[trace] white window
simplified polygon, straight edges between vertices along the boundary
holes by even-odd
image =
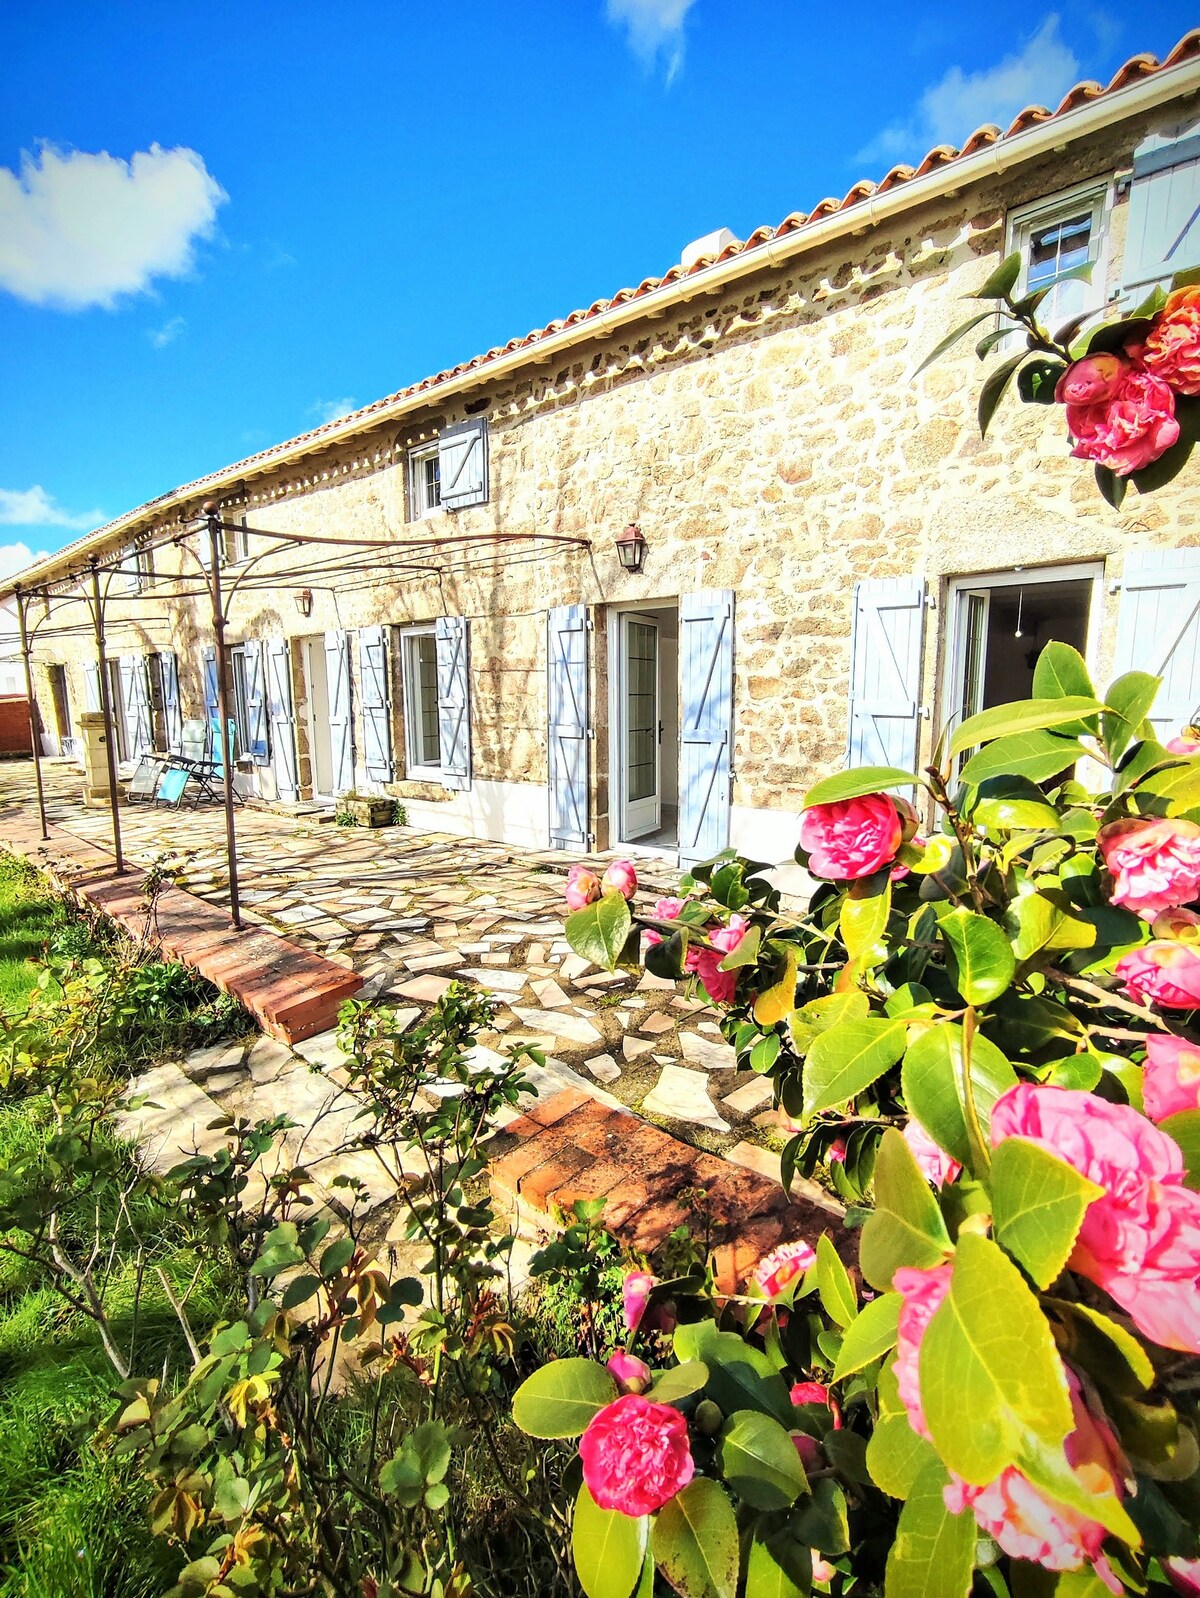
[[[153,553],[149,550],[130,550],[121,559],[120,566],[125,592],[132,594],[139,593],[153,584],[154,578]]]
[[[436,444],[409,451],[409,492],[410,520],[416,520],[439,508],[441,501],[439,450]]]
[[[1057,284],[1040,304],[1038,320],[1053,333],[1069,319],[1102,307],[1105,302],[1109,197],[1107,186],[1089,185],[1015,211],[1009,218],[1009,249],[1021,252],[1022,270],[1014,297],[1038,291],[1066,271],[1091,263],[1093,267],[1091,284],[1080,278]]]
[[[425,771],[440,781],[441,758],[437,672],[437,647],[434,627],[407,629],[401,634],[401,652],[405,713],[406,762],[408,777],[420,776]]]
[[[245,561],[250,558],[249,534],[247,530],[247,516],[245,514],[231,518],[233,526],[225,530],[225,539],[224,560],[232,565]]]

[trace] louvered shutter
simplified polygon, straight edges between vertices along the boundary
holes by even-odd
[[[689,866],[714,856],[728,846],[732,775],[733,592],[725,590],[702,590],[681,596],[679,613],[681,671],[679,857],[681,866]]]
[[[245,684],[248,725],[243,738],[244,752],[250,755],[258,766],[270,764],[269,712],[262,643],[256,640],[248,640],[242,645],[245,668]]]
[[[345,630],[334,630],[325,633],[325,643],[329,708],[329,718],[334,795],[352,790],[354,783],[354,756],[349,637]]]
[[[1163,679],[1151,719],[1161,742],[1171,737],[1192,720],[1200,703],[1200,549],[1177,548],[1129,552],[1126,557],[1118,616],[1115,675],[1131,670],[1145,671]]]
[[[147,659],[143,656],[133,656],[132,687],[132,718],[128,724],[130,740],[130,754],[135,757],[154,748],[153,721],[149,687],[149,672]]]
[[[919,578],[868,579],[855,583],[850,694],[849,766],[886,765],[916,772],[919,750],[920,706],[925,610],[925,585]]]
[[[271,763],[279,799],[292,803],[299,798],[298,770],[295,737],[295,722],[292,692],[290,644],[286,638],[269,637],[263,641],[263,652],[270,733]]]
[[[445,788],[461,791],[471,787],[468,625],[465,618],[439,617],[435,627],[441,778]]]
[[[1129,300],[1136,303],[1158,282],[1166,288],[1173,273],[1200,265],[1200,122],[1161,134],[1151,134],[1134,151],[1133,176],[1128,203],[1123,285]]]
[[[393,778],[391,734],[391,698],[390,694],[387,631],[382,625],[359,630],[358,634],[359,662],[364,748],[364,766],[366,777],[372,781],[387,782]]]
[[[83,667],[84,681],[84,696],[85,710],[89,712],[101,712],[102,708],[99,665],[90,662]]]
[[[215,647],[209,646],[203,650],[203,670],[204,694],[206,717],[210,730],[213,724],[219,721],[219,699]]]
[[[443,429],[438,439],[440,503],[444,509],[458,509],[485,502],[488,496],[488,439],[486,418],[475,418]]]
[[[589,813],[588,634],[586,606],[577,604],[553,608],[548,615],[547,657],[548,667],[548,767],[550,815],[549,836],[553,847],[585,851],[592,837],[588,827]]]
[[[162,651],[159,656],[162,686],[162,705],[167,749],[178,752],[182,737],[182,718],[179,689],[178,664],[174,651]]]

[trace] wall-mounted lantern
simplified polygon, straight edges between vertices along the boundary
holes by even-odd
[[[313,598],[312,589],[304,588],[296,592],[295,597],[296,605],[300,615],[307,618],[311,615]]]
[[[630,523],[615,541],[618,557],[623,568],[633,573],[640,572],[644,561],[647,545],[639,524]]]

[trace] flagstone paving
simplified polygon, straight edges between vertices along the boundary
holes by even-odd
[[[593,1095],[632,1108],[679,1138],[762,1170],[783,1142],[765,1085],[749,1071],[739,1071],[707,1002],[647,973],[606,973],[571,952],[564,937],[563,877],[573,858],[570,854],[523,852],[502,844],[403,828],[352,829],[248,807],[237,812],[238,864],[244,917],[357,971],[366,981],[360,996],[409,1006],[414,1015],[437,1000],[452,980],[474,984],[493,997],[495,1025],[479,1039],[484,1048],[531,1041],[588,1085]],[[212,904],[228,905],[223,812],[215,807],[174,812],[141,805],[122,809],[122,832],[128,859],[144,867],[165,856],[179,867],[179,885]],[[82,807],[79,772],[66,763],[45,764],[49,820],[79,838],[111,850],[109,813]],[[32,767],[26,762],[0,763],[0,842],[5,812],[36,816]],[[648,861],[638,867],[650,897],[672,890],[678,874],[664,863]]]

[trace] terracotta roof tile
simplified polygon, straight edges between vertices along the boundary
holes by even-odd
[[[743,241],[734,241],[717,255],[703,257],[685,268],[676,263],[660,277],[646,277],[636,287],[619,289],[610,299],[598,299],[592,304],[419,381],[355,411],[176,488],[96,530],[44,562],[57,564],[63,556],[87,547],[130,521],[131,516],[144,514],[169,501],[203,491],[207,486],[271,463],[274,459],[310,445],[315,448],[353,423],[369,424],[374,415],[453,379],[484,369],[498,357],[523,349],[531,349],[558,332],[593,320],[612,307],[624,305],[772,240],[785,237],[987,148],[1169,68],[1200,58],[1200,27],[1187,33],[1161,61],[1151,54],[1137,54],[1124,63],[1105,86],[1089,79],[1071,87],[1055,110],[1035,105],[1021,111],[1004,132],[993,124],[977,128],[960,148],[945,144],[932,148],[918,166],[895,164],[877,184],[865,179],[854,183],[841,200],[827,196],[808,213],[793,211],[777,225],[758,227]]]

